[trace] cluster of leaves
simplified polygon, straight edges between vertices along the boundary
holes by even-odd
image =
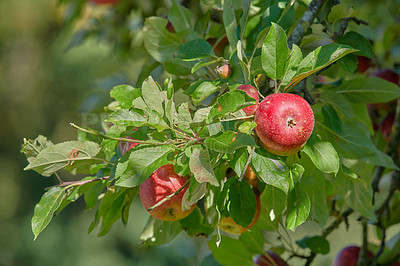
[[[349,207],[373,223],[378,221],[372,201],[371,177],[376,166],[398,169],[392,158],[383,152],[385,143],[378,143],[370,136],[375,133],[365,104],[392,101],[400,96],[399,87],[382,79],[353,75],[329,84],[305,82],[314,100],[315,129],[312,136],[298,155],[285,157],[270,154],[260,146],[253,132],[255,123],[240,109],[255,104],[255,100],[242,91],[234,89],[241,84],[252,83],[262,92],[262,86],[256,81],[263,76],[273,81],[275,92],[300,88],[299,83],[318,74],[334,77],[346,71],[354,71],[354,55],[373,57],[371,44],[361,35],[353,31],[332,39],[330,44],[318,46],[303,57],[301,46],[293,44],[289,50],[286,32],[292,31],[300,13],[307,7],[302,1],[262,1],[255,3],[249,1],[203,1],[205,13],[194,25],[191,11],[174,0],[167,18],[151,17],[146,19],[143,34],[146,49],[156,63],[143,68],[140,77],[146,77],[138,88],[127,85],[115,86],[109,94],[115,101],[107,107],[108,115],[104,132],[74,125],[80,132],[78,140],[54,144],[41,135],[34,140],[25,140],[22,150],[30,163],[25,169],[32,170],[49,177],[64,169],[74,174],[82,174],[86,177],[78,181],[62,182],[46,191],[35,209],[31,224],[35,238],[62,209],[82,196],[88,209],[97,208],[95,218],[89,228],[89,233],[98,227],[99,235],[105,235],[117,219],[127,224],[130,205],[137,195],[139,186],[157,169],[166,164],[173,164],[177,173],[190,178],[190,184],[182,203],[183,210],[196,202],[201,202],[189,216],[177,222],[163,222],[150,217],[141,237],[146,245],[157,245],[169,242],[183,230],[192,236],[211,236],[208,243],[215,258],[222,264],[252,265],[252,254],[263,254],[265,241],[260,231],[277,231],[281,228],[294,230],[308,219],[324,228],[330,216],[336,214],[336,208],[331,213],[329,201],[333,199],[340,210]],[[261,215],[255,226],[236,239],[220,234],[218,224],[222,216],[230,216],[237,224],[248,227],[256,210],[256,199],[250,185],[242,179],[248,165],[258,176],[258,186],[261,191]],[[299,247],[312,252],[325,254],[329,252],[329,244],[323,236],[310,236],[296,242]],[[323,22],[334,32],[337,24],[351,15],[347,6],[339,5],[331,8]],[[213,68],[222,63],[229,63],[233,72],[231,77],[225,80],[218,78]],[[162,85],[148,76],[160,64],[169,76]],[[120,143],[134,143],[140,143],[122,155]],[[222,52],[215,50],[225,37],[229,42]],[[180,100],[177,94],[182,88],[190,101]],[[211,14],[222,15],[222,22],[211,21]],[[227,168],[232,168],[235,174],[233,178],[226,178]],[[209,42],[217,37],[214,47]],[[168,23],[172,24],[174,31],[168,29]]]

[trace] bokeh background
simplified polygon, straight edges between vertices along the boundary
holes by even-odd
[[[92,5],[85,8],[80,20],[68,25],[68,10],[51,0],[0,0],[0,113],[2,121],[0,128],[0,265],[88,265],[200,265],[201,259],[209,253],[205,239],[190,239],[182,234],[168,245],[149,248],[140,245],[139,236],[148,216],[139,201],[135,201],[131,209],[130,220],[126,228],[118,221],[105,237],[97,237],[95,232],[87,235],[87,230],[94,216],[94,211],[84,212],[84,203],[80,200],[69,206],[33,241],[30,222],[34,207],[47,187],[56,184],[55,178],[45,178],[32,171],[26,172],[22,170],[27,164],[25,157],[19,152],[24,137],[33,139],[40,134],[46,136],[55,143],[75,139],[77,133],[68,123],[73,122],[80,124],[87,122],[87,117],[102,112],[102,107],[110,102],[109,92],[113,85],[125,83],[135,85],[140,78],[139,73],[146,55],[139,41],[136,50],[126,53],[115,48],[114,44],[88,37],[78,45],[67,50],[76,30],[88,23],[85,18],[108,12],[106,7],[96,8]],[[371,38],[382,38],[385,30],[392,25],[400,34],[400,28],[389,4],[373,4],[374,1],[367,1],[370,5],[364,12],[370,15],[370,23],[374,30],[369,33]],[[331,236],[331,254],[316,260],[314,265],[329,265],[335,253],[341,248],[350,243],[356,244],[361,242],[361,229],[354,223],[348,232],[343,224],[339,232]],[[153,14],[162,15],[169,1],[148,1],[137,1],[140,14],[146,16]],[[298,237],[316,229],[312,224],[307,223],[299,229]],[[139,20],[130,26],[140,34],[141,24]],[[397,56],[390,56],[386,65],[394,65],[391,60]],[[380,51],[382,59],[386,56],[384,51]],[[394,52],[399,57],[400,49]],[[67,174],[61,173],[68,180]]]

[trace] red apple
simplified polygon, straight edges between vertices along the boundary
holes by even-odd
[[[243,108],[243,110],[247,116],[255,114],[256,111],[259,103],[259,95],[257,89],[251,85],[247,84],[243,84],[236,88],[245,91],[251,97],[255,99],[256,99],[256,104]]]
[[[393,83],[397,85],[399,84],[399,76],[397,73],[390,69],[382,69],[378,70],[372,74],[371,75],[372,77],[376,77],[381,78],[388,81]]]
[[[258,255],[256,256],[254,260],[254,264],[258,266],[286,266],[287,264],[275,253],[271,251],[268,251],[264,253],[266,254]]]
[[[363,73],[367,71],[369,68],[371,63],[371,59],[367,58],[369,57],[361,56],[357,55],[358,67],[358,69],[357,69],[359,73]]]
[[[344,248],[337,254],[333,263],[333,266],[357,266],[357,262],[359,257],[360,249],[361,251],[360,247],[356,246],[349,246]],[[373,255],[369,250],[367,255],[371,258]]]
[[[255,130],[262,143],[263,147],[273,154],[285,156],[293,154],[301,150],[312,133],[314,126],[314,116],[310,105],[301,97],[295,94],[281,93],[277,93],[267,96],[261,101],[255,114],[255,121],[257,125]]]
[[[220,77],[224,79],[228,79],[231,75],[232,74],[232,70],[229,64],[225,64],[223,65],[218,67],[214,70],[219,74]]]
[[[120,1],[118,0],[88,0],[92,3],[97,5],[101,5],[108,4],[113,5],[118,4],[116,3]]]
[[[147,210],[162,200],[167,196],[172,194],[182,187],[186,183],[187,179],[184,177],[177,174],[174,170],[174,166],[170,164],[167,164],[156,170],[153,174],[140,185],[140,198],[143,205]],[[192,212],[196,205],[197,204],[192,205],[190,209],[183,211],[182,208],[182,197],[189,186],[185,186],[180,192],[149,212],[154,217],[160,220],[167,221],[174,221],[179,220],[187,216]]]

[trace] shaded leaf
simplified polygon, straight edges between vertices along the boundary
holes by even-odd
[[[253,265],[252,256],[253,255],[240,240],[230,238],[225,236],[221,236],[220,246],[217,246],[217,237],[215,234],[207,243],[216,260],[223,265],[236,265],[249,266]]]
[[[309,197],[308,195],[302,186],[301,183],[297,183],[292,191],[289,192],[288,197],[287,210],[286,223],[286,227],[291,230],[293,230],[298,226],[305,222],[309,215],[311,206]]]
[[[204,236],[206,237],[212,234],[214,230],[214,227],[210,225],[207,221],[207,220],[203,215],[200,210],[197,206],[191,213],[191,214],[184,218],[178,221],[182,225],[182,229],[186,231],[188,235],[193,236]]]
[[[169,242],[175,238],[182,230],[181,226],[179,221],[163,221],[153,218],[155,217],[150,216],[144,229],[140,237],[142,243],[148,246],[153,246],[165,244]]]
[[[210,149],[214,150],[218,152],[231,154],[236,150],[243,147],[252,146],[256,145],[253,137],[249,135],[238,132],[226,131],[208,138],[205,141],[206,146]]]
[[[318,136],[312,135],[310,139],[307,142],[307,143],[301,151],[307,154],[317,168],[321,171],[325,173],[337,173],[339,170],[339,158],[337,153],[331,143],[319,140]]]
[[[254,217],[256,210],[256,198],[254,193],[247,181],[243,180],[241,181],[237,181],[230,185],[229,190],[229,202],[228,209],[229,213],[232,218],[237,224],[247,228],[252,221]]]
[[[191,61],[203,58],[214,56],[214,52],[212,46],[206,41],[202,39],[197,39],[190,41],[182,44],[178,47],[177,58],[180,58],[184,60]]]
[[[215,186],[219,186],[219,183],[216,177],[212,166],[210,162],[210,158],[207,149],[195,148],[194,149],[190,157],[189,163],[189,167],[194,176],[197,181],[197,182],[202,183],[206,182],[211,184]]]
[[[287,201],[287,195],[280,189],[270,185],[266,185],[264,190],[261,195],[260,199],[261,203],[261,206],[266,210],[271,221],[276,221],[281,215],[283,211],[286,207]]]
[[[324,255],[328,254],[330,250],[330,246],[328,241],[324,238],[320,236],[317,236],[309,237],[308,236],[295,242],[302,248],[308,248],[313,252],[319,254],[324,254]]]

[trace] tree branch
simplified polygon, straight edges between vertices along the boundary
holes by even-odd
[[[292,48],[293,44],[299,44],[302,39],[305,33],[308,29],[314,20],[317,15],[318,12],[322,6],[325,1],[326,0],[313,0],[308,7],[303,16],[294,29],[291,34],[288,40],[288,44],[289,48]]]

